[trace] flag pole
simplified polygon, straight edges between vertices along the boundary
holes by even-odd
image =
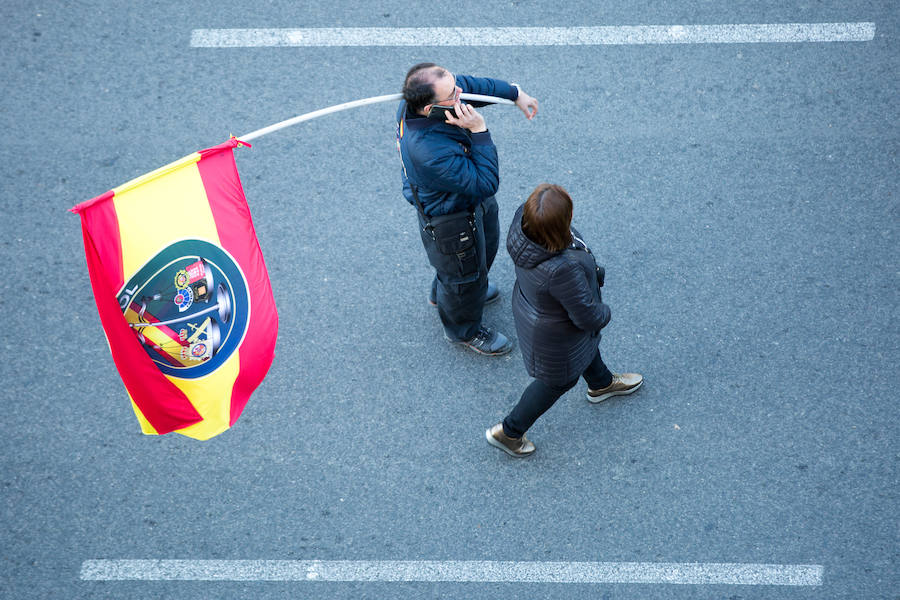
[[[238,140],[248,142],[262,136],[299,123],[330,114],[353,108],[384,102],[399,101],[403,95],[398,93],[361,99],[336,105],[300,115],[292,118],[249,133],[245,135],[236,137]],[[475,94],[462,93],[459,98],[466,100],[512,105],[516,104],[511,100],[498,97]]]

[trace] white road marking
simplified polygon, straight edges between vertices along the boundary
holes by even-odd
[[[634,583],[653,584],[818,586],[822,585],[823,565],[742,564],[738,563],[635,563],[613,562],[523,562],[501,561],[346,561],[334,560],[314,561],[292,560],[88,560],[83,562],[80,577],[87,581],[141,580],[146,581],[313,581],[340,582],[483,582],[552,583]]]
[[[426,46],[528,46],[735,43],[859,42],[872,41],[875,33],[875,24],[871,22],[847,23],[722,24],[718,25],[671,25],[564,27],[508,27],[336,28],[204,29],[192,30],[190,46],[208,48],[298,46]]]

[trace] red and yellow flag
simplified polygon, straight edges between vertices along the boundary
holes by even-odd
[[[144,433],[163,434],[173,431],[198,439],[209,439],[234,425],[255,388],[262,382],[273,360],[278,321],[271,286],[233,157],[233,148],[245,144],[233,139],[218,146],[199,151],[70,209],[81,216],[88,270],[99,313],[114,359]]]

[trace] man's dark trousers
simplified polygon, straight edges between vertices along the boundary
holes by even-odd
[[[424,229],[426,223],[421,213],[417,211],[420,227],[421,238],[431,265],[435,268],[436,274],[432,284],[432,295],[437,299],[438,311],[447,337],[452,341],[469,341],[479,332],[487,290],[488,274],[498,250],[499,242],[499,230],[498,205],[495,197],[491,196],[483,201],[474,211],[476,223],[475,243],[478,266],[478,272],[461,278],[456,265],[457,257],[444,255],[439,252],[432,237]]]

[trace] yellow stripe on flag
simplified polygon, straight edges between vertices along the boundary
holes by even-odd
[[[218,245],[219,241],[214,219],[210,211],[204,187],[196,163],[199,159],[199,153],[196,160],[189,162],[161,177],[149,178],[143,183],[138,179],[136,184],[128,184],[114,190],[115,194],[113,199],[119,223],[123,257],[123,271],[126,281],[160,251],[173,242],[182,239],[204,239]]]
[[[201,239],[220,246],[215,222],[197,166],[201,154],[196,153],[116,188],[113,199],[120,229],[124,281],[126,281],[160,251],[174,242],[183,239]],[[166,375],[167,379],[184,392],[204,420],[177,432],[203,441],[229,428],[230,422],[230,401],[233,386],[240,370],[239,353],[235,351],[230,358],[211,374],[195,379],[182,379]],[[157,434],[132,400],[133,407],[144,433]]]

